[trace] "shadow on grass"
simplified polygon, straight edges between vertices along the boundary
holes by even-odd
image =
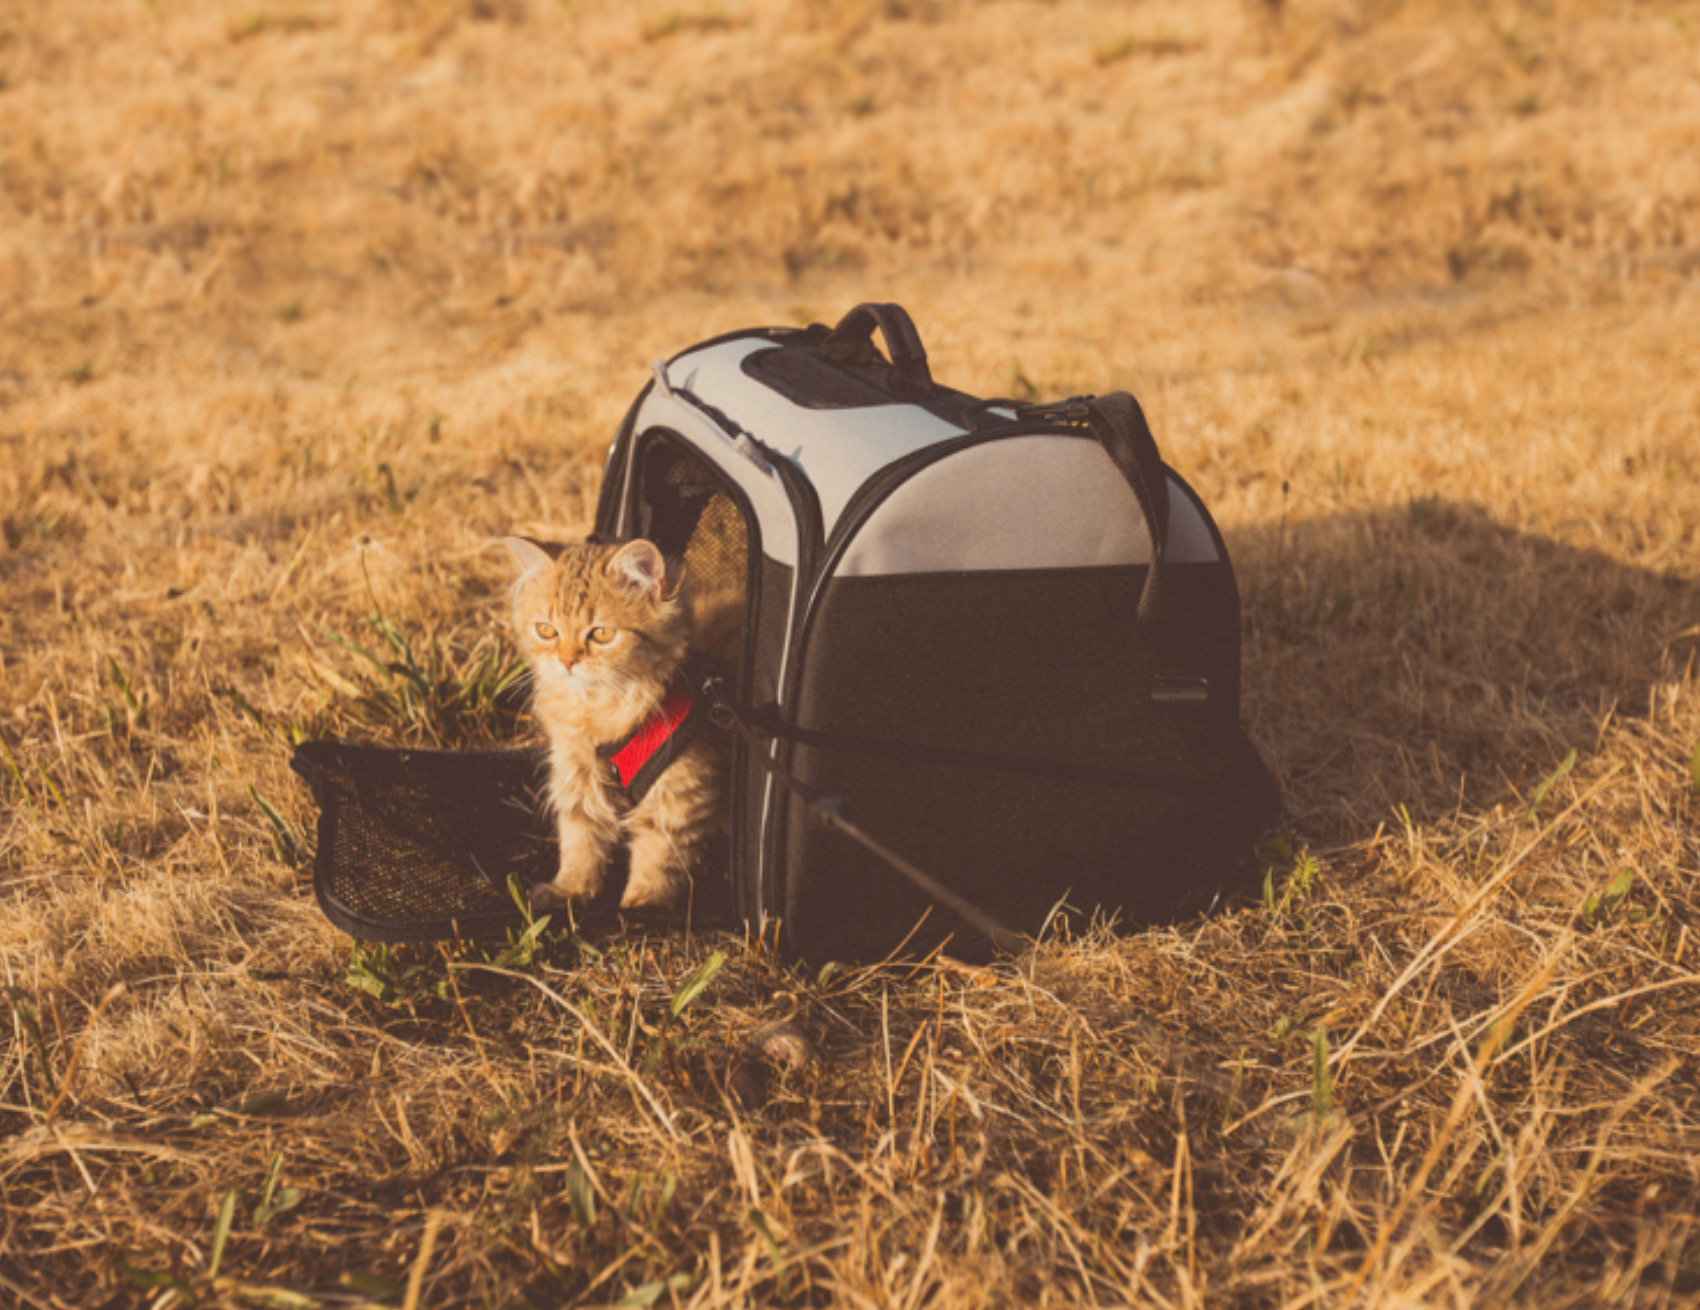
[[[1302,832],[1319,839],[1349,841],[1368,836],[1402,804],[1418,820],[1523,797],[1573,749],[1585,756],[1611,718],[1645,715],[1657,684],[1681,676],[1700,648],[1700,584],[1691,579],[1625,565],[1605,555],[1504,526],[1476,506],[1422,499],[1403,509],[1350,514],[1226,534],[1241,586],[1245,628],[1244,712],[1250,732],[1280,781],[1287,807]]]

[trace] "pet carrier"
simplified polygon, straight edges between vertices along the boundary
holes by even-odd
[[[1142,925],[1203,910],[1250,875],[1252,842],[1279,817],[1277,790],[1239,725],[1240,649],[1238,593],[1222,538],[1198,496],[1162,462],[1137,404],[1124,394],[1045,405],[976,398],[934,383],[915,325],[898,305],[861,305],[833,328],[753,329],[715,338],[656,365],[610,449],[595,527],[605,538],[647,538],[683,561],[695,596],[743,604],[745,657],[736,673],[709,688],[735,738],[726,893],[734,921],[778,927],[786,947],[809,958],[866,959],[943,940],[980,941],[987,922],[1035,933],[1060,903]],[[493,890],[496,866],[548,878],[537,831],[458,859]],[[321,822],[321,898],[338,870],[324,866],[330,811]],[[324,802],[330,756],[309,764]],[[528,767],[516,758],[505,766],[511,788]]]

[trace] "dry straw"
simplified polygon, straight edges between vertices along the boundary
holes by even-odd
[[[0,1300],[24,1306],[1088,1305],[1694,1305],[1700,1296],[1697,910],[1700,587],[1699,17],[1688,4],[1155,0],[1140,5],[738,0],[707,6],[501,0],[127,4],[65,0],[0,11],[0,1031]],[[1248,727],[1279,773],[1292,818],[1262,897],[1212,918],[1119,937],[1066,917],[1041,947],[1006,963],[800,972],[744,938],[540,933],[500,956],[353,948],[318,916],[305,889],[308,801],[284,764],[294,739],[329,734],[456,746],[513,735],[499,534],[586,527],[606,441],[654,356],[727,327],[824,318],[871,296],[908,303],[946,380],[983,393],[1056,396],[1126,386],[1141,396],[1167,454],[1217,510],[1242,578]]]

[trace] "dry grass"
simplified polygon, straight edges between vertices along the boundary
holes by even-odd
[[[1700,9],[1683,2],[962,4],[928,0],[626,6],[599,0],[373,0],[367,3],[0,2],[0,970],[0,1300],[25,1306],[320,1305],[794,1304],[1669,1305],[1700,1303],[1696,971],[1700,593]],[[653,356],[728,327],[826,317],[874,295],[911,306],[945,380],[987,393],[1136,389],[1171,459],[1210,499],[1234,550],[1247,606],[1247,721],[1284,782],[1298,854],[1276,858],[1267,903],[1120,940],[1077,931],[1004,965],[796,974],[751,941],[635,935],[557,944],[510,976],[370,958],[365,993],[344,982],[351,948],[316,915],[293,842],[309,806],[284,765],[291,736],[335,731],[460,744],[512,729],[483,699],[500,664],[498,532],[586,524],[603,446]],[[373,601],[408,632],[437,692],[407,709],[327,634],[369,641]],[[819,1057],[792,1071],[748,1052],[759,1023],[793,1014]],[[715,949],[725,966],[675,1019],[669,1003]]]

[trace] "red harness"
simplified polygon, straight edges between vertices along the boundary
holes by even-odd
[[[618,780],[617,787],[633,805],[640,801],[663,772],[684,752],[708,719],[692,681],[681,670],[669,685],[661,704],[634,732],[619,742],[599,747],[597,753],[610,762]]]

